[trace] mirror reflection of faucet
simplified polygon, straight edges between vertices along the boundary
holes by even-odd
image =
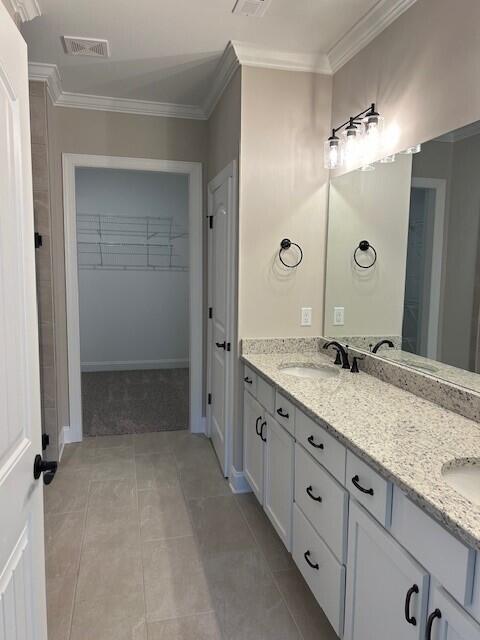
[[[394,348],[394,344],[391,340],[387,339],[383,339],[376,343],[372,349],[372,344],[369,345],[370,349],[372,353],[377,353],[380,347],[384,345],[385,344],[389,346],[387,347]]]

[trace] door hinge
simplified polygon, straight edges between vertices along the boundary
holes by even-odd
[[[226,346],[226,349],[229,353],[231,350],[231,344],[229,341]]]
[[[210,393],[209,392],[208,397],[207,404],[210,405],[212,404],[212,394]]]
[[[41,247],[43,243],[43,240],[42,235],[37,232],[35,232],[34,235],[34,245],[35,249],[37,249]]]
[[[48,447],[50,443],[50,439],[48,434],[44,433],[42,435],[42,450],[45,451],[47,447]]]
[[[213,229],[213,215],[209,216],[208,215],[209,221],[209,228],[212,229]]]
[[[211,319],[212,319],[213,315],[213,308],[211,307],[209,307],[208,314],[208,318]]]

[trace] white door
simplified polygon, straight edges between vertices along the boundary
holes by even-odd
[[[388,636],[388,640],[423,640],[425,636],[426,607],[428,598],[429,576],[417,562],[381,527],[358,505],[352,499],[350,503],[349,524],[347,578],[345,625],[344,640],[377,640]]]
[[[33,479],[34,458],[41,450],[41,438],[38,345],[34,255],[34,241],[27,59],[26,45],[4,7],[0,2],[0,639],[5,640],[47,640],[46,619],[42,481]]]
[[[266,414],[267,429],[263,432],[267,440],[265,446],[265,485],[264,508],[278,534],[289,551],[291,550],[292,518],[294,475],[294,441],[290,434],[272,418]]]
[[[427,640],[480,640],[480,625],[473,620],[468,613],[464,610],[440,587],[435,587],[432,592],[429,603],[429,608],[426,637]]]
[[[233,281],[234,269],[234,247],[233,238],[235,207],[235,184],[236,166],[233,162],[213,180],[208,186],[209,204],[209,236],[208,240],[209,280],[208,302],[209,306],[208,361],[209,365],[208,380],[208,432],[225,476],[229,477],[231,460],[230,451],[232,435],[233,409],[233,365],[236,352],[233,317],[234,313],[235,286]]]
[[[267,424],[264,418],[264,411],[262,407],[251,394],[246,391],[244,393],[244,460],[244,472],[252,490],[261,504],[263,504],[264,488],[264,440],[266,437]]]

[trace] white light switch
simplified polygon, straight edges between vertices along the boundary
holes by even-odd
[[[334,311],[333,324],[336,326],[343,326],[345,322],[345,311],[344,307],[334,307]]]
[[[308,307],[305,307],[301,309],[301,326],[311,326],[312,324],[312,308]]]

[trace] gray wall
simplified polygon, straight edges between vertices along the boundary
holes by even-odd
[[[82,366],[92,370],[127,369],[131,368],[188,366],[189,328],[189,275],[187,271],[168,271],[89,269],[79,267],[79,285],[81,357]],[[95,242],[98,238],[95,219],[83,216],[121,216],[126,223],[121,228],[114,222],[102,226],[109,233],[104,242],[140,243],[146,241],[146,237],[136,236],[132,232],[142,232],[143,225],[132,224],[132,219],[143,217],[172,219],[176,229],[183,229],[188,235],[188,180],[186,176],[166,173],[87,168],[79,168],[76,173],[77,239],[93,243],[78,245],[79,266],[97,264],[100,259]],[[188,237],[171,239],[160,237],[154,240],[159,243],[173,243],[175,253],[174,264],[188,266]],[[144,256],[108,255],[108,248],[103,260],[108,264],[144,264]],[[170,225],[166,220],[162,226],[155,222],[150,232],[169,232]],[[156,264],[167,264],[170,260],[152,255],[151,261]],[[122,234],[114,233],[119,228]],[[136,251],[145,249],[137,246]]]

